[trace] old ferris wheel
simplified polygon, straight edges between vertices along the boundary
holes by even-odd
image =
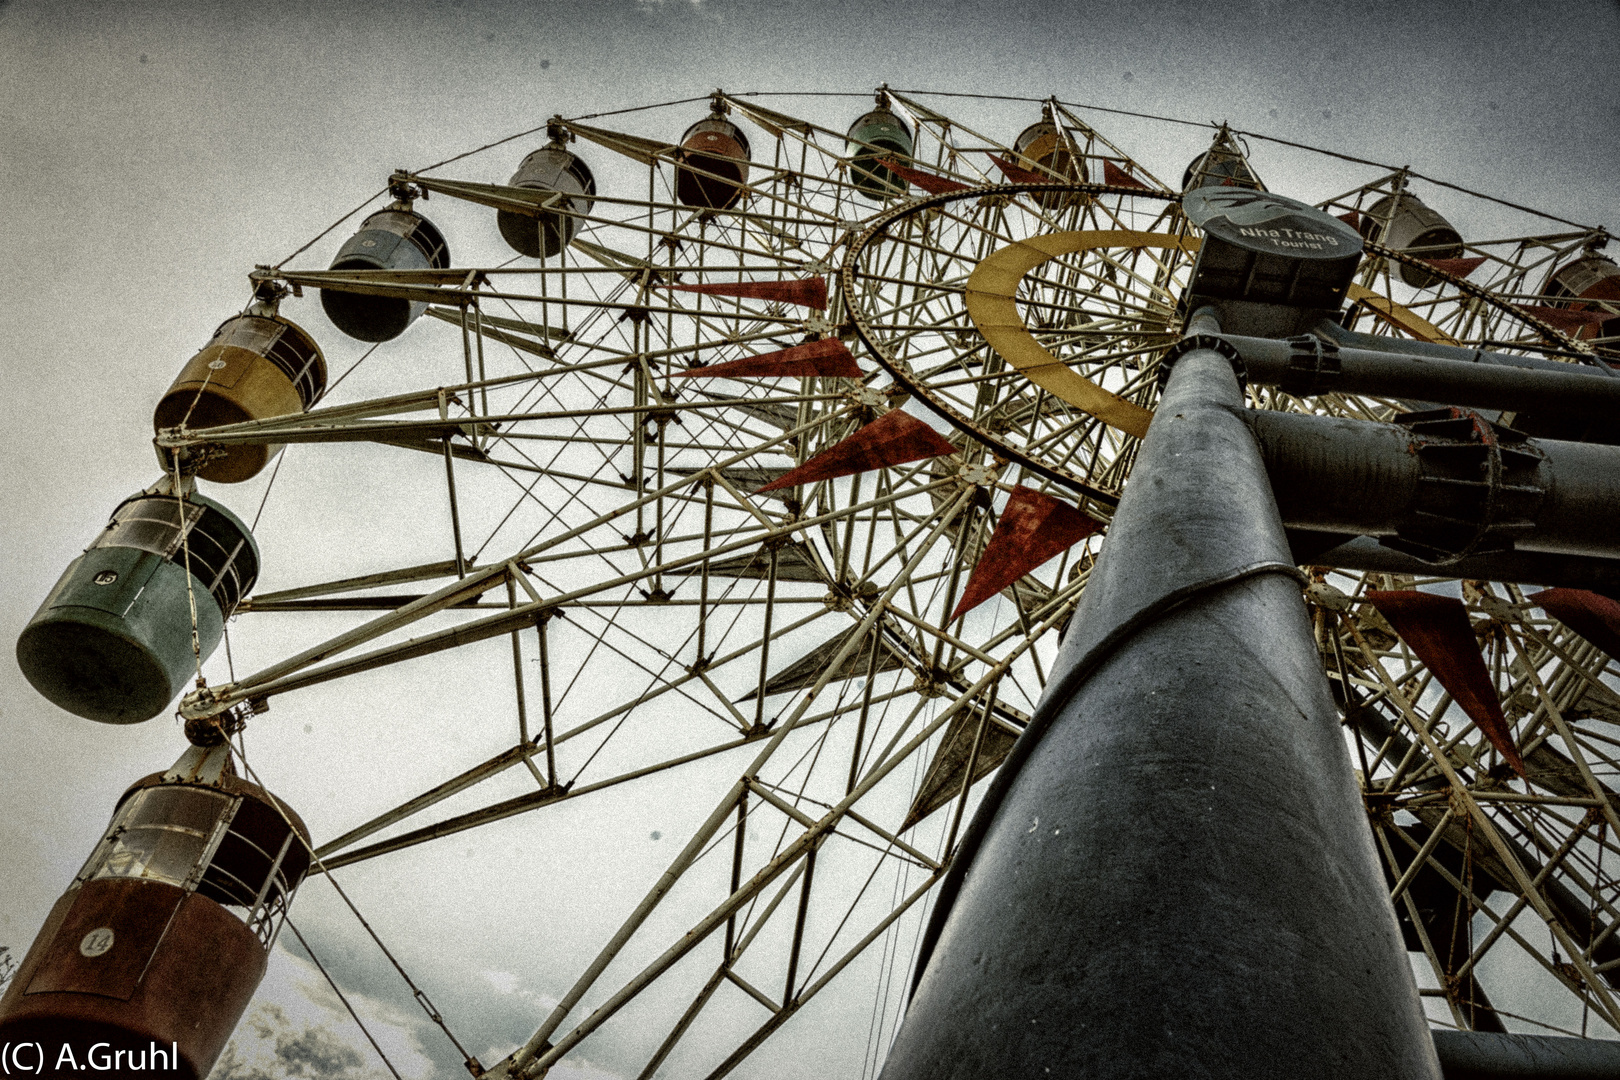
[[[209,1073],[307,895],[342,885],[359,916],[379,883],[408,883],[427,936],[446,903],[484,912],[560,989],[499,1060],[479,1060],[465,1018],[433,1007],[418,963],[389,966],[473,1074],[535,1079],[608,1043],[643,1078],[792,1072],[815,1045],[814,1075],[1435,1075],[1525,1059],[1551,1075],[1599,1075],[1620,1025],[1620,767],[1619,598],[1620,278],[1602,230],[1494,202],[1512,236],[1462,236],[1444,214],[1484,196],[1334,154],[1308,157],[1319,192],[1269,192],[1265,145],[1222,127],[1189,144],[1186,173],[1161,179],[1071,103],[1006,99],[989,131],[952,118],[953,97],[881,89],[873,101],[726,93],[614,115],[566,119],[432,168],[392,173],[376,199],[281,263],[252,270],[246,307],[221,322],[155,405],[160,477],[125,500],[39,608],[16,647],[29,682],[65,711],[114,724],[180,712],[190,745],[170,770],[134,781],[0,999],[0,1034],[10,1043],[90,1031],[115,1046],[175,1045],[187,1076]],[[703,802],[645,878],[602,873],[603,860],[546,861],[548,815],[587,831],[675,797]],[[355,820],[277,798],[300,711],[389,717],[341,760],[301,758],[297,772],[362,792]],[[259,548],[251,521],[324,486],[323,511],[301,522],[302,550]],[[581,904],[596,912],[589,950],[532,954]],[[315,303],[352,344],[312,337]],[[347,506],[360,475],[383,509]]]

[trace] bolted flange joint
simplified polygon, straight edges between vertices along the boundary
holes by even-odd
[[[1395,421],[1413,432],[1412,448],[1422,467],[1418,495],[1406,520],[1382,544],[1435,565],[1446,565],[1467,556],[1511,551],[1517,538],[1534,530],[1536,513],[1548,490],[1541,469],[1545,454],[1521,432],[1488,421],[1472,410],[1450,407],[1401,415]]]
[[[1231,364],[1240,384],[1246,386],[1247,370],[1240,354],[1236,347],[1221,337],[1208,334],[1190,334],[1171,345],[1160,362],[1158,372],[1158,384],[1161,392],[1167,382],[1173,366],[1183,356],[1196,350],[1212,350],[1225,357]]]
[[[1342,372],[1338,345],[1313,335],[1307,334],[1287,339],[1291,352],[1288,358],[1288,370],[1278,385],[1285,392],[1297,397],[1307,397],[1331,391],[1338,382]]]

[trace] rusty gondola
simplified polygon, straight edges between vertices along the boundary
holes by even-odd
[[[50,1047],[58,1072],[67,1072],[60,1047],[69,1048],[73,1069],[127,1076],[147,1072],[196,1080],[209,1074],[260,982],[289,905],[311,862],[308,831],[298,816],[263,788],[234,774],[226,744],[191,748],[171,770],[146,776],[125,791],[91,856],[52,909],[0,1003],[0,1043],[36,1042]]]

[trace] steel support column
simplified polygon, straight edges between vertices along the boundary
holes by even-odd
[[[1224,339],[1242,355],[1250,382],[1272,385],[1306,396],[1324,393],[1357,394],[1450,404],[1472,408],[1558,416],[1611,418],[1620,412],[1620,381],[1599,368],[1545,361],[1530,367],[1530,358],[1485,352],[1473,352],[1474,361],[1448,357],[1420,356],[1405,352],[1348,347],[1326,349],[1313,338],[1282,340],[1228,335]]]
[[[1290,533],[1295,558],[1301,563],[1344,569],[1419,576],[1445,575],[1474,580],[1587,589],[1605,594],[1620,593],[1620,560],[1538,552],[1509,551],[1462,558],[1446,564],[1443,568],[1384,546],[1371,537],[1299,530]]]
[[[1512,550],[1612,560],[1620,557],[1620,543],[1612,524],[1620,518],[1620,447],[1547,439],[1529,439],[1510,444],[1505,436],[1491,436],[1503,446],[1523,449],[1521,457],[1486,470],[1493,453],[1489,445],[1434,438],[1399,424],[1256,410],[1245,414],[1260,447],[1281,518],[1287,527],[1357,536],[1393,536],[1423,525],[1424,515],[1447,514],[1462,528],[1462,516],[1477,514],[1476,528],[1511,539]],[[1463,464],[1436,468],[1425,449],[1452,456],[1447,460]],[[1464,502],[1457,493],[1466,487],[1475,490],[1478,498]]]
[[[1439,1078],[1440,1071],[1311,634],[1288,546],[1255,441],[1241,417],[1241,391],[1228,361],[1213,350],[1195,350],[1178,360],[1043,700],[972,825],[929,927],[913,998],[882,1075],[887,1080],[958,1077],[1236,1077]]]
[[[1620,1043],[1606,1040],[1537,1035],[1507,1034],[1436,1030],[1433,1035],[1446,1080],[1611,1080],[1620,1074]]]

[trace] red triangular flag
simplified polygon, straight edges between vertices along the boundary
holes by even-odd
[[[1102,525],[1071,505],[1045,494],[1020,485],[1014,488],[989,542],[972,573],[960,600],[947,622],[952,622],[1084,538],[1099,530]]]
[[[861,378],[863,374],[848,348],[838,338],[824,338],[775,352],[742,358],[678,372],[681,377],[768,378],[815,376]]]
[[[1119,187],[1132,187],[1147,190],[1149,186],[1105,158],[1102,165],[1105,185]]]
[[[1464,258],[1423,258],[1423,262],[1455,277],[1465,279],[1475,270],[1486,261],[1485,256]]]
[[[1357,212],[1353,210],[1337,216],[1339,219],[1358,232],[1360,231],[1360,216]]]
[[[770,282],[749,282],[700,284],[692,285],[680,284],[667,286],[676,291],[787,303],[823,310],[829,305],[826,281],[821,276],[806,279]]]
[[[1023,184],[1060,182],[1055,178],[1020,167],[994,154],[987,151],[987,154],[1004,175],[1008,183]]]
[[[1620,604],[1610,598],[1590,591],[1566,588],[1553,588],[1532,595],[1527,598],[1613,658],[1620,655]]]
[[[1515,304],[1514,307],[1521,312],[1544,321],[1556,329],[1567,333],[1578,332],[1589,325],[1600,323],[1618,317],[1610,312],[1579,309],[1559,308],[1546,306]]]
[[[1497,692],[1492,683],[1462,601],[1454,598],[1408,590],[1368,592],[1367,600],[1384,617],[1521,778],[1525,775],[1524,765],[1505,718]]]
[[[891,156],[883,160],[884,167],[910,184],[932,194],[942,194],[969,189],[970,185],[943,177],[902,166]]]
[[[896,408],[874,420],[840,442],[821,452],[776,480],[758,489],[759,493],[863,472],[954,453],[955,448],[926,423]]]

